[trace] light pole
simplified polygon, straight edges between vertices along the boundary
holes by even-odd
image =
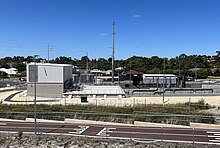
[[[164,92],[165,88],[164,90],[165,84],[164,85],[165,81],[164,83],[165,80],[165,59],[164,57],[163,64],[163,106],[165,102],[164,99]]]
[[[36,76],[37,71],[36,58],[40,55],[34,55],[34,134],[37,135],[36,128],[36,88],[37,74]]]

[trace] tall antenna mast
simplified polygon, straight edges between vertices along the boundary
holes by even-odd
[[[115,36],[114,28],[115,24],[113,20],[112,27],[112,83],[114,83],[114,51],[115,53],[114,49],[115,51],[114,46],[114,34]]]

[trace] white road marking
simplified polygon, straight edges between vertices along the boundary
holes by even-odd
[[[214,135],[208,135],[208,137],[220,138],[220,136]]]
[[[115,130],[117,128],[105,128],[107,127],[104,128],[98,133],[95,135],[102,136],[109,136],[109,135],[105,133],[110,133],[115,131],[109,131],[111,130]]]
[[[80,128],[75,128],[73,129],[77,132],[68,132],[71,134],[81,134],[90,127],[88,126],[77,126]]]
[[[217,131],[213,132],[215,131],[207,131],[207,133],[214,134],[220,134],[220,132],[215,132]]]
[[[211,142],[218,142],[220,145],[220,140],[208,140]]]
[[[212,134],[214,135],[209,135],[206,137],[214,138],[214,140],[210,139],[209,142],[213,142],[215,144],[220,144],[220,132],[216,131],[207,131],[207,134]]]
[[[17,134],[18,132],[6,131],[0,131],[0,133],[6,133]]]
[[[103,134],[104,130],[106,133],[106,128],[103,128],[100,132],[95,135],[98,135],[99,136]]]
[[[58,129],[67,130],[72,130],[72,128],[66,128],[52,127],[37,127],[37,129],[44,130],[60,130]],[[21,127],[17,126],[19,127],[11,126],[4,126],[4,128],[18,129],[33,129],[34,127],[33,126],[27,127],[23,126],[25,127]]]
[[[136,142],[147,143],[149,143],[160,142],[162,140],[141,140],[133,139],[134,138],[130,139]]]

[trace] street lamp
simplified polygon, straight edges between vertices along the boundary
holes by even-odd
[[[36,76],[37,71],[36,58],[40,55],[34,55],[34,131],[35,135],[37,135],[36,130],[36,88],[37,74]]]

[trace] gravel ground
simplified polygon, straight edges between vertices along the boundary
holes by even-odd
[[[62,136],[40,135],[36,136],[32,135],[22,135],[22,133],[18,134],[0,134],[0,147],[3,148],[56,148],[161,148],[159,147],[168,148],[219,148],[220,146],[216,145],[208,145],[196,144],[174,143],[169,143],[161,142],[151,143],[149,144],[136,142],[129,140],[120,140],[104,139],[82,138],[83,137]]]

